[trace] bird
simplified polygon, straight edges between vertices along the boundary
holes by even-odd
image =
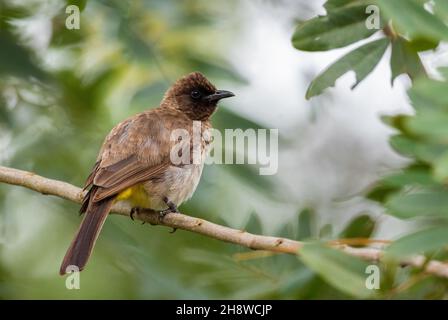
[[[210,118],[217,108],[217,104],[221,99],[233,97],[235,93],[225,90],[218,90],[201,72],[192,72],[178,79],[165,93],[159,106],[134,115],[116,125],[105,138],[93,168],[87,179],[83,191],[87,190],[79,212],[84,214],[81,224],[64,257],[60,269],[60,274],[64,275],[75,267],[80,271],[85,268],[100,232],[113,204],[122,201],[128,202],[132,208],[130,215],[142,208],[158,211],[161,219],[170,212],[178,212],[177,207],[192,196],[199,182],[203,169],[205,157],[210,148],[211,137],[202,133],[200,142],[201,154],[199,161],[187,163],[172,162],[172,150],[181,142],[181,148],[176,153],[181,156],[182,152],[189,151],[191,140],[171,139],[172,131],[178,129],[185,130],[191,135],[195,121],[201,125],[201,133],[212,128]]]

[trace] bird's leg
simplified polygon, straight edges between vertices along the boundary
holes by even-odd
[[[165,216],[169,213],[179,213],[179,212],[176,205],[166,197],[164,197],[163,200],[168,207],[168,208],[159,212],[159,221],[162,221]],[[174,228],[172,228],[174,229],[169,233],[173,233],[178,229]]]
[[[179,213],[176,205],[166,197],[164,197],[163,200],[168,207],[167,209],[159,211],[159,216],[162,220],[168,213]]]
[[[130,212],[130,217],[133,221],[134,219],[134,214],[137,214],[138,215],[141,209],[140,207],[133,207]]]

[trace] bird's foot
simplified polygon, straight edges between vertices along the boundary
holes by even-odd
[[[159,221],[163,221],[163,218],[169,213],[179,213],[179,212],[176,205],[166,197],[163,199],[166,204],[167,204],[168,208],[159,212]],[[174,233],[177,229],[178,228],[173,228],[171,232],[169,233]]]
[[[160,211],[159,212],[159,220],[162,221],[165,216],[170,213],[179,213],[179,211],[178,211],[176,206],[172,207],[170,207],[164,210]]]
[[[130,217],[134,222],[134,215],[136,214],[138,215],[141,209],[140,207],[133,207],[130,212]]]
[[[130,217],[134,222],[134,215],[137,214],[137,215],[147,213],[154,213],[154,211],[150,209],[146,209],[141,207],[133,207],[130,212]],[[143,220],[141,224],[143,225],[147,222]],[[157,225],[156,223],[152,223],[150,222],[151,225]]]

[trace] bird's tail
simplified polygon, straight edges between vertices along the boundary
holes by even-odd
[[[107,198],[98,202],[90,202],[85,214],[83,221],[82,221],[77,233],[70,246],[62,262],[60,269],[60,274],[63,275],[67,273],[67,267],[72,265],[77,267],[79,271],[83,270],[91,254],[91,253],[99,234],[112,206],[114,198]]]

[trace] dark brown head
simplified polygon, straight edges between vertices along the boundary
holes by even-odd
[[[211,83],[208,80],[205,76],[198,72],[193,72],[177,80],[166,93],[163,100],[162,105],[172,108],[176,108],[186,114],[190,119],[203,121],[208,119],[216,109],[218,101],[224,98],[235,96],[232,92],[223,90],[217,90],[215,86]]]

